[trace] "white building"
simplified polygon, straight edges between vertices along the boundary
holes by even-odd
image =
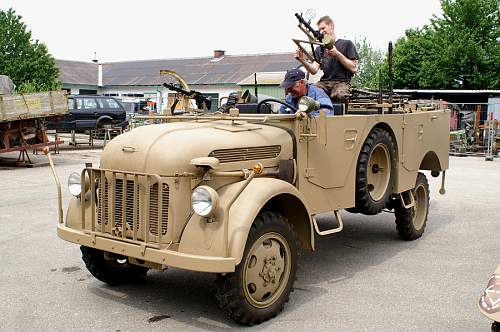
[[[213,57],[170,59],[146,60],[100,63],[92,62],[82,62],[63,60],[56,60],[60,71],[59,78],[63,84],[63,88],[72,94],[100,94],[114,96],[126,102],[131,101],[135,102],[148,100],[153,101],[161,105],[166,105],[170,92],[162,83],[177,83],[175,79],[171,76],[160,75],[160,70],[170,70],[174,71],[186,80],[190,89],[195,90],[212,97],[212,108],[217,108],[217,103],[222,97],[226,97],[232,92],[240,90],[238,83],[257,72],[284,72],[299,65],[292,53],[257,54],[253,55],[226,55],[224,51],[216,50]],[[275,88],[280,88],[277,83]]]

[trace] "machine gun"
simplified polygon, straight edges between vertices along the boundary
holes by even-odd
[[[304,40],[292,39],[297,46],[303,53],[307,57],[310,62],[314,61],[319,62],[315,54],[314,49],[314,45],[318,45],[326,48],[327,49],[332,49],[334,46],[334,41],[331,36],[324,34],[319,31],[314,29],[310,24],[310,18],[308,22],[304,18],[302,14],[295,13],[295,17],[300,21],[298,26],[300,30],[304,32],[308,38],[307,42]],[[303,48],[302,43],[308,43],[311,47],[311,55]],[[305,14],[309,16],[314,16],[314,14],[311,14],[309,10]]]
[[[206,108],[209,109],[211,108],[211,97],[206,97],[201,93],[197,91],[193,90],[186,90],[180,87],[170,83],[163,83],[163,86],[167,88],[172,91],[174,91],[184,97],[194,99],[196,103],[198,109],[203,110]],[[177,98],[171,108],[172,115],[179,100]]]

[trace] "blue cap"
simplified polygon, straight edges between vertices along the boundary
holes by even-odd
[[[286,73],[283,81],[280,86],[286,89],[292,86],[296,81],[300,80],[305,79],[305,74],[302,70],[298,69],[291,69],[286,72]]]

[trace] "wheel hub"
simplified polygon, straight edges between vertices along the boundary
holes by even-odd
[[[377,144],[373,150],[369,158],[368,170],[368,190],[371,196],[374,201],[378,201],[384,197],[388,184],[390,180],[391,164],[389,151],[386,146],[382,144]]]
[[[290,261],[291,255],[289,247],[286,243],[286,240],[280,235],[276,233],[268,233],[259,238],[250,249],[248,257],[245,263],[244,278],[244,293],[249,303],[256,307],[261,308],[266,307],[273,303],[280,295],[284,289],[288,281],[288,276],[290,269]]]
[[[267,256],[264,260],[264,265],[261,272],[260,271],[259,275],[263,280],[264,281],[263,286],[265,287],[270,283],[276,283],[276,279],[278,275],[278,274],[281,270],[281,267],[276,265],[276,256]]]

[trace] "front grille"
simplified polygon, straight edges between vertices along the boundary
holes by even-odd
[[[244,148],[224,149],[216,150],[212,151],[209,155],[209,157],[214,157],[218,159],[221,163],[233,162],[237,162],[251,160],[256,160],[274,158],[278,157],[280,153],[281,149],[281,145],[275,145],[271,146],[250,147]]]
[[[155,235],[158,235],[158,217],[159,213],[158,188],[158,184],[154,184],[150,189],[150,196],[149,209],[150,213],[149,217],[150,221],[149,224],[150,232]],[[168,219],[168,211],[169,193],[169,189],[168,185],[162,183],[162,190],[163,192],[161,205],[164,209],[167,208],[167,211],[162,211],[161,222],[161,229],[162,235],[165,235],[167,231]]]
[[[133,221],[134,215],[134,184],[137,191],[139,191],[138,184],[136,184],[132,181],[127,181],[126,184],[125,197],[125,201],[123,198],[123,179],[116,179],[115,184],[115,205],[114,209],[115,213],[115,217],[114,219],[116,227],[122,227],[123,213],[125,211],[126,228],[133,231],[134,227]],[[136,216],[136,220],[139,220],[139,199],[135,202],[136,207],[135,212]],[[125,203],[125,209],[122,208]]]
[[[97,230],[117,237],[146,240],[151,235],[158,237],[158,235],[165,236],[168,229],[169,195],[169,188],[168,184],[160,182],[161,188],[161,199],[158,191],[159,183],[155,176],[126,174],[126,173],[96,170],[92,172],[95,183],[97,195]],[[144,232],[147,224],[148,232]],[[149,191],[145,190],[149,185]]]

